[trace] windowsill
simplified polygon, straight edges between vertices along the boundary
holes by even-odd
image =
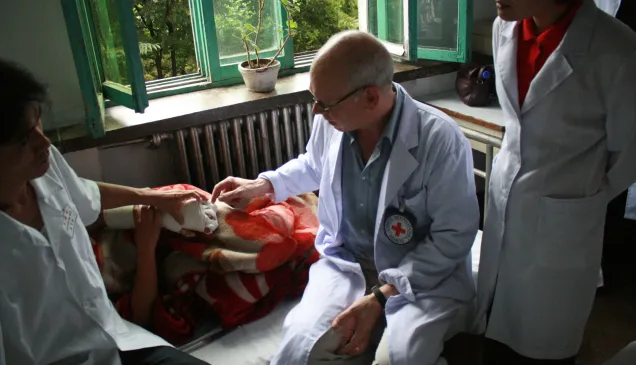
[[[309,72],[301,72],[290,76],[280,77],[273,92],[260,94],[248,91],[244,84],[203,90],[149,100],[149,106],[143,114],[139,114],[125,107],[117,106],[106,109],[105,137],[94,139],[86,134],[84,124],[65,128],[58,131],[53,130],[48,133],[53,141],[60,141],[64,152],[68,152],[120,143],[141,138],[146,138],[152,135],[200,125],[248,114],[252,114],[279,107],[312,101],[308,91],[309,81]],[[457,71],[458,65],[453,63],[422,61],[415,64],[395,63],[395,82],[403,82]]]

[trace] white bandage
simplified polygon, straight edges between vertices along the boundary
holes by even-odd
[[[181,212],[185,223],[181,226],[170,214],[164,214],[162,221],[162,227],[171,231],[178,233],[185,229],[191,231],[209,234],[213,232],[218,228],[217,213],[217,209],[215,205],[208,201],[200,202],[195,200],[191,200],[182,205]],[[131,229],[135,227],[134,219],[133,206],[127,206],[118,208],[106,210],[103,213],[104,220],[107,227],[113,229]]]

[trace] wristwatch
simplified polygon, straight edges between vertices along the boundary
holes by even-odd
[[[373,287],[372,286],[371,291],[374,295],[380,304],[383,310],[384,309],[385,309],[386,302],[387,300],[385,296],[380,289],[380,287],[381,286],[377,285]]]

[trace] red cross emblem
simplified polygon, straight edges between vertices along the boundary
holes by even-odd
[[[402,234],[407,232],[406,231],[403,227],[402,229],[402,224],[403,223],[399,222],[398,223],[392,226],[391,228],[394,230],[396,237],[398,237]]]

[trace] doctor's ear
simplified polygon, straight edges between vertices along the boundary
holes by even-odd
[[[376,86],[370,86],[363,88],[361,95],[365,104],[366,108],[372,109],[376,107],[379,103],[381,98],[381,94],[382,90]]]

